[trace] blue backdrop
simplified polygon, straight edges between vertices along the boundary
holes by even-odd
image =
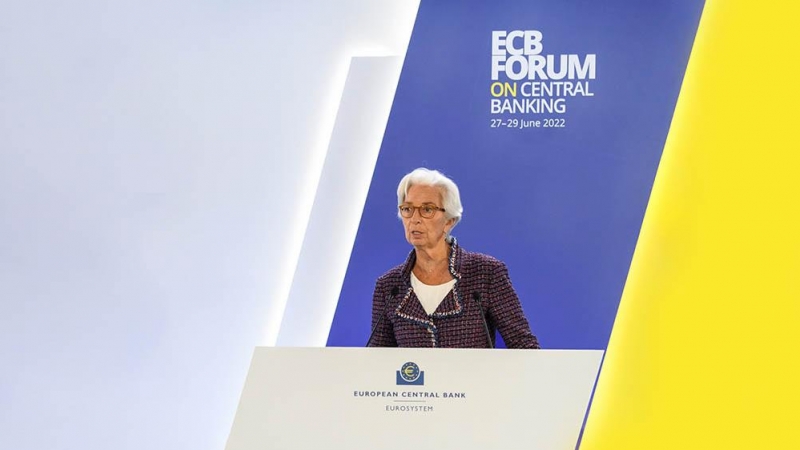
[[[376,279],[385,271],[404,261],[410,249],[396,214],[396,185],[404,174],[420,166],[437,169],[454,179],[460,188],[464,207],[463,219],[453,232],[464,249],[490,254],[505,261],[534,332],[544,348],[602,349],[606,348],[702,8],[702,0],[643,2],[628,0],[605,1],[422,1],[327,345],[331,346],[363,346],[369,334],[372,291]],[[551,100],[564,98],[564,113],[518,112],[492,113],[491,100],[523,99],[524,95],[493,97],[491,84],[551,80],[512,80],[502,74],[492,80],[492,31],[535,30],[541,32],[542,55],[574,54],[585,63],[587,55],[595,55],[595,78],[572,81],[585,83],[592,96],[548,96]],[[509,128],[523,121],[548,119],[561,127]],[[523,47],[523,39],[516,39],[513,48]]]

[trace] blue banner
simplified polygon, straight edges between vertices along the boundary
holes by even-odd
[[[605,349],[607,345],[703,5],[701,0],[660,2],[619,0],[603,2],[581,1],[422,1],[328,341],[328,346],[363,346],[369,336],[373,286],[379,275],[404,261],[412,247],[405,241],[402,224],[397,217],[396,187],[402,176],[420,166],[440,170],[459,184],[464,210],[462,221],[453,231],[463,249],[489,254],[505,262],[533,331],[544,348]]]

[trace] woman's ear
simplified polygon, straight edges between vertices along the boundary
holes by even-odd
[[[445,234],[449,234],[450,230],[454,227],[455,222],[455,218],[449,218],[445,223]]]

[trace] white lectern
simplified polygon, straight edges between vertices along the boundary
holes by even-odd
[[[334,449],[374,450],[404,449],[439,450],[450,449],[513,450],[534,449],[551,450],[574,450],[603,354],[601,350],[510,350],[464,349],[336,348],[260,348],[256,349],[225,450],[311,450]]]

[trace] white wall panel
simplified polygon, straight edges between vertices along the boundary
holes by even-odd
[[[0,449],[219,449],[224,445],[253,348],[275,340],[300,253],[311,210],[331,132],[347,65],[353,55],[404,55],[417,2],[363,0],[238,2],[77,2],[32,1],[5,4],[0,19],[0,326]]]
[[[325,346],[352,249],[393,100],[403,61],[401,57],[362,57],[353,59],[331,139],[298,264],[294,277],[277,344],[296,346]],[[371,308],[371,298],[364,298],[364,308]]]

